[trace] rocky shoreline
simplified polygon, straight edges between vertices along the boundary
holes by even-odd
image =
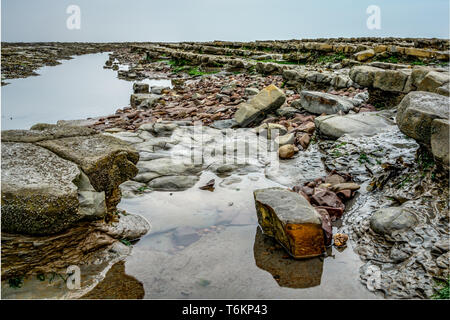
[[[233,184],[231,175],[263,171],[266,178],[284,186],[254,192],[259,222],[265,235],[271,235],[295,258],[323,255],[330,244],[344,248],[346,240],[352,241],[364,264],[360,271],[362,283],[371,291],[382,293],[387,298],[430,298],[436,291],[435,280],[446,281],[449,275],[448,236],[449,100],[448,40],[428,39],[360,38],[282,41],[130,44],[85,45],[77,51],[65,44],[59,44],[57,57],[103,51],[112,51],[104,67],[116,70],[119,77],[133,82],[148,78],[172,79],[172,86],[165,88],[136,83],[128,105],[109,115],[95,119],[61,121],[56,125],[39,124],[28,130],[2,131],[2,279],[47,272],[83,261],[87,265],[100,256],[106,261],[117,261],[126,256],[128,247],[118,240],[135,240],[147,233],[151,225],[138,216],[116,213],[121,197],[137,197],[150,191],[179,191],[193,188],[202,172],[209,171],[224,179],[220,182]],[[222,159],[237,157],[223,152],[228,131],[235,133],[232,139],[251,150],[259,138],[272,144],[279,167],[270,164],[271,154],[264,159],[250,158],[243,163],[223,163]],[[5,58],[5,73],[12,78],[30,75],[38,65],[46,64],[50,44],[32,45],[40,57],[20,72],[8,68],[23,57],[20,46],[9,44],[2,51],[2,72]],[[182,158],[197,146],[203,160],[199,163],[173,162],[178,155]],[[199,123],[203,144],[191,144],[197,138]],[[58,256],[60,248],[71,248],[66,256]],[[20,251],[26,262],[12,258]],[[293,205],[287,213],[284,200]]]

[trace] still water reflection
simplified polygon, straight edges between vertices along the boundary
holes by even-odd
[[[28,129],[33,125],[40,122],[55,123],[59,120],[66,120],[83,119],[90,117],[104,116],[112,113],[119,108],[128,106],[133,83],[125,80],[117,79],[117,72],[110,69],[104,69],[103,65],[108,58],[108,53],[100,53],[78,56],[71,60],[64,61],[61,65],[40,68],[37,72],[40,76],[21,79],[6,80],[9,84],[1,88],[1,120],[2,130],[11,129]],[[151,85],[170,86],[170,80],[145,80]]]

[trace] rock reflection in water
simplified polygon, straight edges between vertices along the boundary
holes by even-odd
[[[254,256],[256,265],[260,268],[270,273],[281,287],[296,288],[308,288],[320,285],[323,269],[323,259],[319,257],[302,260],[296,260],[290,257],[286,252],[274,239],[263,234],[259,226],[257,228],[254,245]]]
[[[80,299],[143,299],[145,293],[143,284],[135,278],[126,274],[124,261],[120,261],[111,267],[111,268],[106,275],[105,279],[101,282],[92,290]]]

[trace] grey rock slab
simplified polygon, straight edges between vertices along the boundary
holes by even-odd
[[[354,108],[354,106],[351,100],[339,96],[326,93],[310,91],[302,91],[300,101],[302,108],[311,113],[320,115],[324,113],[329,114],[335,114],[341,111],[346,113]]]
[[[409,229],[414,226],[418,223],[418,221],[414,214],[409,210],[405,208],[399,207],[391,207],[377,210],[370,219],[370,225],[371,229],[377,233],[384,235],[392,235],[394,232]]]
[[[353,136],[369,136],[380,132],[395,124],[392,121],[383,116],[383,114],[379,112],[363,112],[365,113],[351,114],[343,116],[333,115],[322,116],[315,118],[315,123],[316,127],[322,135],[331,138],[336,139],[346,134]]]

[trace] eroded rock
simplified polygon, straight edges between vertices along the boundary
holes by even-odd
[[[322,254],[325,251],[321,217],[305,198],[298,194],[289,190],[281,188],[269,188],[254,191],[255,202],[257,211],[258,221],[262,228],[264,233],[273,237],[284,246],[293,257],[298,258],[314,257]]]

